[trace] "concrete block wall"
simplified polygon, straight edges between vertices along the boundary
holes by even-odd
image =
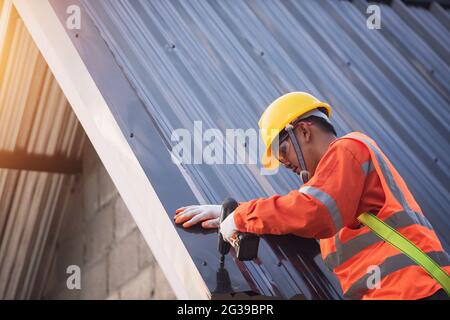
[[[79,176],[73,189],[65,212],[56,250],[56,254],[53,260],[49,280],[44,295],[44,299],[176,299],[175,295],[168,283],[127,208],[117,191],[91,144],[87,142],[84,152],[83,161],[83,174]],[[81,275],[81,289],[68,290],[66,282],[69,276],[66,272],[68,265],[76,265],[80,267]]]

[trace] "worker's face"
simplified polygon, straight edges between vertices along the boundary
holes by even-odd
[[[315,164],[312,163],[310,155],[312,148],[312,140],[313,122],[309,121],[302,121],[295,125],[294,132],[300,145],[306,166],[309,168],[315,167]],[[287,168],[293,171],[298,174],[306,168],[301,168],[296,154],[294,146],[290,138],[288,137],[279,143],[279,161]]]

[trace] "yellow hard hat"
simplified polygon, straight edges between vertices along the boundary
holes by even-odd
[[[291,92],[280,97],[271,103],[263,113],[258,123],[263,141],[266,147],[265,153],[263,154],[262,161],[263,167],[270,170],[277,168],[280,163],[273,155],[271,146],[274,139],[278,136],[280,132],[284,130],[287,125],[309,111],[319,108],[324,108],[327,114],[330,119],[332,111],[330,106],[326,103],[322,102],[310,94],[303,92]]]

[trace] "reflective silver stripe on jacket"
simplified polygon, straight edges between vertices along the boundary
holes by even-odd
[[[383,263],[378,266],[380,273],[380,280],[387,276],[397,271],[410,266],[418,265],[412,260],[407,256],[403,254],[399,254],[394,256],[388,257]],[[343,294],[346,299],[360,299],[370,290],[368,282],[369,277],[373,277],[374,273],[369,272],[354,282],[352,286]],[[427,255],[438,263],[442,267],[450,266],[450,259],[449,255],[445,252],[439,251],[434,252],[428,252]]]
[[[368,140],[362,137],[361,137],[351,134],[347,136],[358,140],[365,144],[369,148],[373,151],[377,161],[378,161],[381,172],[385,179],[390,190],[393,195],[403,208],[403,209],[409,213],[413,213],[413,211],[407,202],[405,197],[403,193],[400,189],[395,180],[388,166],[388,165],[383,156],[375,146]]]
[[[361,170],[363,171],[364,175],[365,176],[367,177],[369,173],[375,170],[375,168],[370,158],[369,160],[365,161],[361,166]]]
[[[327,209],[333,221],[336,231],[338,231],[343,227],[342,216],[340,212],[334,199],[327,193],[317,188],[309,186],[302,186],[298,191],[302,193],[313,197],[322,203]]]
[[[325,264],[332,270],[344,263],[360,252],[366,249],[366,248],[375,244],[385,242],[380,238],[376,234],[369,230],[368,232],[355,237],[343,244],[339,239],[338,233],[335,237],[335,241],[336,251],[325,257]],[[427,219],[422,215],[418,213],[414,213],[412,216],[405,211],[399,211],[389,217],[383,221],[396,230],[405,227],[417,224],[425,227],[433,231],[433,228]]]

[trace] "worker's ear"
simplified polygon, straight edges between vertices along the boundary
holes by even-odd
[[[304,122],[300,122],[298,126],[297,127],[297,133],[302,141],[302,143],[307,143],[311,142],[311,126]]]

